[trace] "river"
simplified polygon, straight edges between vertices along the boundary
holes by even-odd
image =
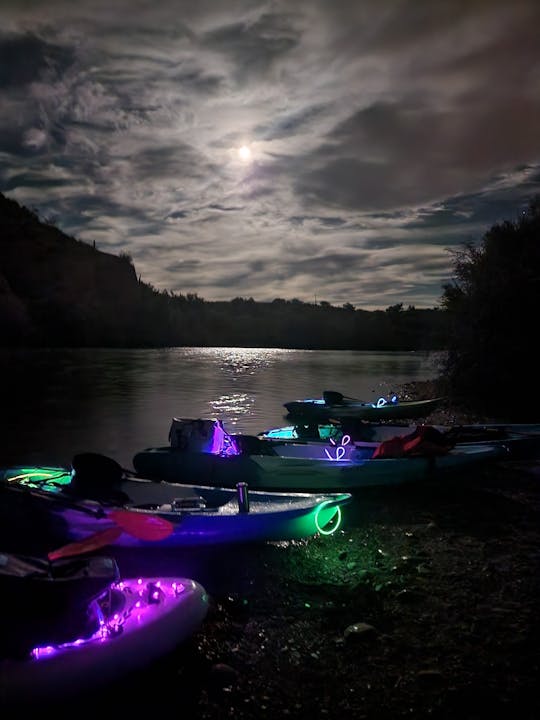
[[[21,349],[0,351],[0,371],[4,421],[0,464],[32,463],[69,465],[74,454],[81,452],[97,452],[113,458],[124,467],[131,468],[133,454],[144,447],[167,444],[171,418],[220,418],[229,432],[257,433],[286,423],[283,403],[289,400],[321,396],[324,390],[333,390],[364,401],[376,400],[408,382],[431,379],[438,374],[439,355],[421,352],[379,352],[303,350],[248,348],[189,347],[158,349]]]

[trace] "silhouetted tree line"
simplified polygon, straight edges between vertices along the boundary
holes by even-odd
[[[440,390],[448,393],[454,402],[494,417],[517,421],[538,421],[539,390],[536,381],[536,334],[540,295],[540,197],[535,197],[518,221],[499,223],[486,232],[480,244],[466,243],[454,253],[454,280],[444,286],[440,308],[422,310],[397,304],[384,310],[368,311],[356,309],[349,303],[337,308],[325,302],[311,304],[295,299],[261,303],[239,297],[227,302],[208,302],[194,294],[179,294],[157,290],[139,279],[129,256],[104,253],[59,231],[51,222],[40,220],[37,214],[0,194],[0,342],[3,346],[94,347],[228,346],[374,350],[447,350],[446,360],[441,369]]]
[[[280,299],[265,303],[239,297],[227,302],[208,302],[194,294],[179,294],[157,290],[137,277],[131,258],[127,254],[111,255],[66,235],[49,222],[42,222],[37,214],[0,194],[0,319],[2,330],[0,341],[3,346],[101,347],[223,346],[374,350],[418,350],[445,349],[447,330],[446,314],[440,309],[418,309],[397,304],[385,310],[369,311],[355,309],[349,302],[338,308],[326,302],[315,303]]]
[[[454,281],[443,287],[442,306],[449,320],[447,350],[447,359],[443,368],[443,381],[454,400],[492,417],[519,422],[540,422],[538,405],[540,394],[536,376],[539,367],[536,344],[540,306],[540,195],[531,201],[527,211],[515,222],[506,221],[496,225],[486,232],[479,247],[467,242],[454,253]]]
[[[368,311],[356,309],[349,303],[337,308],[326,302],[316,304],[280,299],[265,303],[239,297],[227,302],[208,302],[194,294],[182,295],[156,289],[138,279],[130,256],[106,254],[65,234],[30,211],[0,194],[0,343],[5,346],[138,347],[187,346],[223,346],[374,350],[447,350],[446,361],[441,368],[440,391],[448,394],[454,403],[505,420],[538,422],[538,399],[536,337],[540,305],[540,197],[535,198],[517,222],[506,221],[487,230],[480,244],[466,243],[454,253],[454,280],[442,287],[441,308],[422,310],[397,304],[384,310]]]

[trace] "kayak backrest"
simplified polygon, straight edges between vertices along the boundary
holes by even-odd
[[[75,455],[72,460],[72,478],[70,484],[63,487],[63,491],[68,494],[83,498],[119,503],[121,504],[129,500],[128,496],[121,490],[122,483],[124,476],[123,468],[113,459],[97,453],[88,452]]]
[[[262,438],[256,436],[244,434],[235,434],[234,439],[240,455],[276,455],[278,454],[274,448],[275,440]],[[279,440],[276,442],[279,444]]]
[[[329,391],[325,390],[322,394],[323,399],[326,405],[333,405],[343,403],[344,397],[341,393],[334,391]]]

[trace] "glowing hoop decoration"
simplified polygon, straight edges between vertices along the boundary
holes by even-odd
[[[330,520],[326,524],[324,528],[320,526],[318,518],[321,511],[330,501],[325,501],[318,506],[315,516],[315,523],[317,530],[320,534],[326,535],[330,535],[336,532],[339,527],[340,527],[342,519],[342,515],[340,506],[336,507],[336,512]],[[328,527],[328,525],[335,520],[336,520],[334,525],[328,529],[323,529]]]
[[[397,404],[398,402],[398,396],[394,394],[389,400],[384,397],[380,397],[377,402],[378,403],[372,403],[372,406],[376,408],[381,408],[385,406],[387,404]]]
[[[335,456],[333,456],[327,448],[324,448],[325,452],[329,460],[340,461],[345,455],[345,446],[350,443],[351,439],[349,435],[344,435],[341,440],[341,444],[337,446],[335,442],[332,438],[329,439],[332,446],[336,448]]]

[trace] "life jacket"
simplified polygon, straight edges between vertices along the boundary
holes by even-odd
[[[432,426],[418,425],[413,432],[406,435],[394,437],[382,442],[375,451],[372,458],[396,458],[408,456],[430,456],[446,454],[454,447],[454,443],[443,433]]]

